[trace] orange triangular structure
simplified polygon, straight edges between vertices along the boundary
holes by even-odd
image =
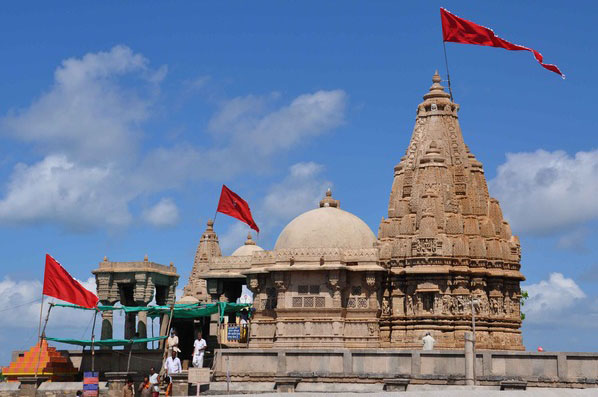
[[[16,381],[18,377],[25,376],[35,376],[37,367],[37,374],[40,376],[49,376],[51,381],[64,380],[72,380],[78,371],[73,365],[70,359],[58,352],[55,347],[49,347],[46,340],[42,339],[41,343],[36,344],[27,351],[21,355],[7,367],[2,367],[2,374],[7,377],[7,381]]]

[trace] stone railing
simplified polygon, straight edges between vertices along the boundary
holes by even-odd
[[[299,383],[319,383],[336,382],[351,384],[355,382],[379,384],[380,388],[393,380],[401,379],[410,384],[465,384],[465,355],[463,351],[426,351],[378,349],[227,349],[216,351],[215,375],[217,380],[226,378],[226,368],[223,363],[228,362],[228,368],[232,381],[273,382],[279,377],[294,378]],[[502,387],[513,382],[526,387],[552,387],[585,388],[598,387],[598,353],[535,352],[477,351],[475,370],[478,385]]]

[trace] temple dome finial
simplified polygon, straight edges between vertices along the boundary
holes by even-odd
[[[332,193],[330,188],[328,188],[326,192],[325,197],[320,201],[319,206],[322,207],[329,207],[340,208],[340,204],[339,200],[334,200],[336,199],[332,198]]]
[[[424,100],[435,98],[450,98],[449,93],[445,92],[444,87],[439,83],[442,81],[441,77],[438,72],[438,70],[436,70],[432,78],[433,83],[428,92],[423,96]],[[450,101],[446,102],[450,104]]]

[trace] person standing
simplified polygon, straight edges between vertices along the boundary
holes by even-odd
[[[164,381],[166,385],[165,390],[165,395],[166,397],[170,397],[172,394],[172,384],[170,376],[165,376]]]
[[[152,391],[151,384],[149,381],[149,377],[145,376],[143,381],[140,385],[138,389],[139,393],[140,393],[141,397],[152,397]]]
[[[178,352],[179,339],[174,328],[170,330],[170,336],[168,337],[167,342],[168,356],[170,356],[173,350],[177,350]]]
[[[123,393],[122,394],[123,397],[134,397],[133,382],[131,378],[129,377],[128,377],[124,386],[122,390]]]
[[[177,356],[177,352],[176,350],[172,350],[171,356],[167,358],[167,359],[164,365],[167,375],[175,374],[180,373],[182,372],[182,368],[180,360]]]
[[[159,374],[155,372],[157,371],[153,368],[154,367],[150,368],[150,374],[149,381],[152,387],[152,396],[155,397],[159,397]]]
[[[430,332],[426,332],[426,333],[422,340],[423,346],[423,350],[433,350],[436,341],[435,340],[431,335]]]
[[[194,367],[199,368],[203,368],[204,353],[206,349],[207,345],[206,341],[202,337],[202,332],[198,330],[197,338],[194,342],[194,350],[192,356],[192,363]]]

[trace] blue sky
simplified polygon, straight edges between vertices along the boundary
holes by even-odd
[[[140,260],[146,253],[154,262],[177,265],[184,286],[191,268],[195,248],[207,219],[213,216],[222,182],[248,200],[262,229],[258,244],[270,249],[283,226],[296,215],[313,207],[329,185],[343,208],[363,218],[375,232],[387,207],[393,167],[404,153],[412,131],[416,107],[429,86],[435,68],[445,75],[439,11],[441,5],[462,17],[490,27],[503,38],[541,51],[546,62],[558,64],[567,80],[540,67],[529,53],[447,43],[454,98],[461,105],[460,120],[466,142],[484,166],[492,195],[499,199],[505,214],[522,243],[522,269],[530,295],[523,331],[527,349],[597,351],[593,336],[598,329],[598,227],[598,155],[595,112],[596,4],[582,1],[573,8],[561,2],[375,2],[323,2],[198,3],[194,2],[7,3],[0,17],[1,49],[0,110],[0,311],[0,363],[8,362],[10,351],[34,343],[39,305],[25,305],[9,311],[10,305],[38,300],[45,252],[49,252],[82,281],[105,255],[112,260]],[[226,253],[243,243],[248,228],[220,214],[215,227]],[[89,319],[78,319],[67,328],[50,321],[53,334],[85,335]]]

